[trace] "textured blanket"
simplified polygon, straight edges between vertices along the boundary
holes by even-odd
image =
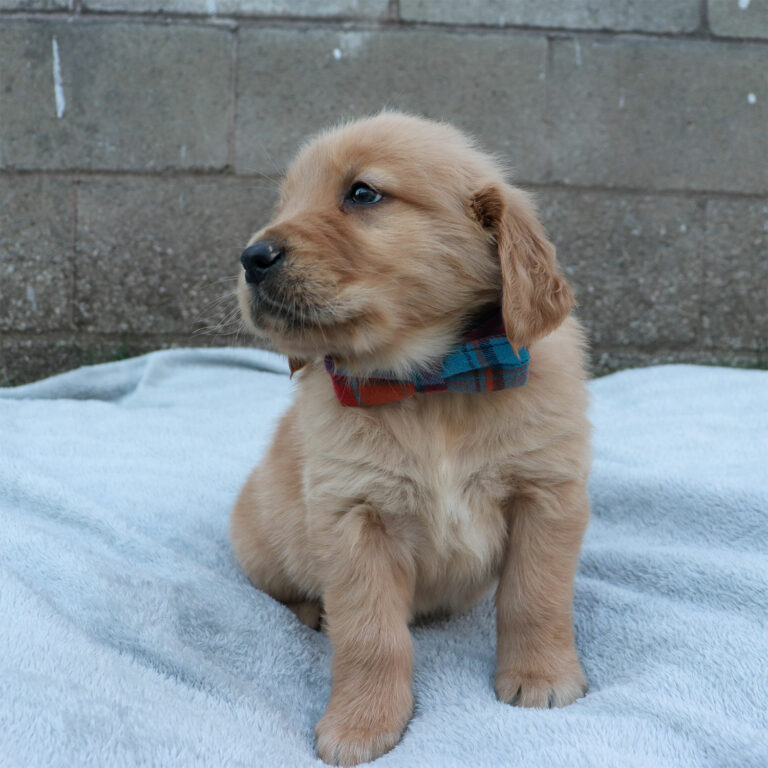
[[[276,356],[258,351],[179,350],[81,370],[0,393],[0,766],[317,766],[312,733],[329,695],[331,647],[327,637],[300,624],[290,611],[252,587],[239,570],[228,543],[228,514],[239,487],[264,450],[291,395],[286,363]],[[767,768],[768,757],[768,372],[669,366],[618,373],[592,383],[596,455],[590,487],[593,509],[576,584],[575,609],[577,644],[592,688],[585,698],[563,710],[531,711],[500,704],[493,695],[494,618],[490,599],[463,616],[415,627],[415,713],[399,746],[376,763],[381,766],[563,766]]]

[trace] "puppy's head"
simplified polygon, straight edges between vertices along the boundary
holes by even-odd
[[[506,184],[494,160],[476,149],[469,139],[450,126],[400,114],[387,112],[320,135],[303,148],[285,177],[275,217],[253,236],[242,256],[243,270],[238,291],[242,315],[257,335],[268,336],[277,349],[295,360],[310,360],[329,355],[353,373],[387,370],[402,373],[442,357],[476,318],[500,305],[512,346],[522,347],[557,328],[573,306],[572,294],[557,269],[555,254],[525,193]]]

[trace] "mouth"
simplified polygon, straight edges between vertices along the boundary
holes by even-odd
[[[282,291],[266,290],[263,284],[244,286],[243,295],[244,301],[251,319],[255,325],[265,330],[294,335],[316,331],[321,331],[335,324],[336,314],[330,305],[318,306],[317,301],[309,301],[298,291]]]
[[[278,320],[297,330],[301,327],[317,324],[314,310],[298,303],[295,297],[275,297],[260,291],[260,294],[252,300],[252,304],[259,315]]]

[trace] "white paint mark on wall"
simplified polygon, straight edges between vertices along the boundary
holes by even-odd
[[[187,149],[186,144],[182,144],[180,148],[180,158],[182,163],[186,161],[187,151]]]
[[[343,56],[354,57],[363,50],[371,36],[369,32],[344,32],[339,37],[339,47],[334,50],[334,58],[340,58]],[[336,51],[339,51],[339,57],[336,56]]]
[[[53,63],[53,72],[54,90],[57,118],[61,119],[66,109],[66,102],[64,94],[58,45],[56,37],[53,36],[52,41]]]
[[[217,0],[207,0],[207,6],[208,14],[214,16],[217,14]]]
[[[575,58],[577,67],[581,69],[582,63],[581,51],[579,42],[577,38],[573,38]]]
[[[620,91],[619,97],[618,106],[619,109],[623,109],[623,108],[625,104],[625,95],[623,91]]]
[[[749,7],[750,3],[750,0],[738,0],[738,6],[741,10],[745,10]]]
[[[334,59],[339,60],[342,58],[342,52],[339,48],[335,48],[332,53],[333,53],[333,55]]]
[[[751,105],[755,104],[757,100],[756,96],[757,95],[751,92],[747,94],[747,102]]]
[[[27,287],[26,293],[28,301],[31,303],[33,312],[38,312],[38,308],[36,302],[36,297],[34,289],[30,284]]]

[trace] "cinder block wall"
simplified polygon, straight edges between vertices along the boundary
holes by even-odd
[[[595,372],[668,360],[765,367],[768,357],[768,0],[475,0],[329,0],[0,0],[0,382],[15,383],[75,366],[173,345],[234,343],[232,281],[244,241],[269,215],[278,175],[303,137],[326,124],[392,106],[456,122],[512,164],[517,182],[536,192],[547,228],[578,296],[593,343]]]

